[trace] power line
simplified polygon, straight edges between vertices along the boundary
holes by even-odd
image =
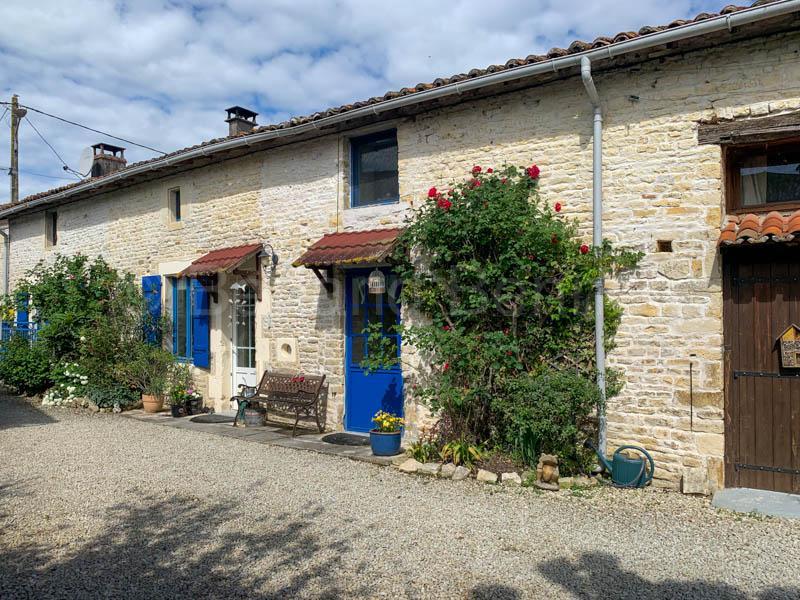
[[[46,112],[26,105],[19,105],[21,107],[55,119],[102,135],[114,139],[155,152],[166,155],[168,153],[145,145],[139,144],[128,139],[113,135],[61,117]],[[9,104],[6,102],[0,102],[0,104]]]
[[[25,174],[43,178],[64,180],[68,180],[72,181],[73,179],[70,177],[65,177],[48,175],[29,171],[28,170],[18,169],[19,172]],[[8,166],[0,166],[0,170],[8,170],[11,168]]]
[[[39,131],[29,118],[25,115],[25,119],[31,126],[36,133],[41,139],[51,150],[63,165],[63,169],[74,174],[78,179],[83,179],[79,174],[69,167],[58,152],[55,149],[44,137]]]

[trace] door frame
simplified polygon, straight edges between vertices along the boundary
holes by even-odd
[[[237,306],[234,300],[238,294],[238,290],[232,286],[228,288],[232,301],[231,306],[231,382],[232,396],[237,394],[238,385],[237,378],[237,373],[241,372],[237,366],[238,352],[238,340],[236,316]],[[250,284],[246,282],[238,281],[232,285],[240,284],[251,290],[254,298],[252,315],[254,336],[252,349],[257,352],[256,335],[256,307],[257,305],[256,292]],[[252,367],[254,368],[246,370],[252,372],[256,385],[258,378],[257,366]],[[255,359],[253,364],[258,365]]]
[[[351,285],[352,277],[360,275],[367,275],[376,268],[380,270],[387,276],[391,271],[391,267],[387,265],[372,265],[368,267],[351,267],[343,269],[344,276],[343,281],[344,307],[343,338],[345,350],[344,355],[344,388],[343,401],[344,407],[342,424],[345,431],[353,431],[349,426],[348,395],[351,388],[350,381],[350,365],[352,342],[350,331],[350,320],[353,303]],[[401,363],[396,368],[377,371],[388,373],[399,373],[402,383],[403,376]],[[404,414],[404,401],[401,405],[401,418]],[[398,303],[400,310],[402,315],[402,306]],[[400,344],[400,352],[402,352],[402,345]]]

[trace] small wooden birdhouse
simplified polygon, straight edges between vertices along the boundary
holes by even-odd
[[[781,355],[781,363],[784,368],[800,368],[800,328],[796,325],[792,324],[779,336],[778,341],[780,345]]]

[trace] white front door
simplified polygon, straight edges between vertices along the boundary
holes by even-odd
[[[257,385],[255,328],[255,309],[256,295],[254,290],[247,284],[238,283],[231,286],[232,311],[232,363],[233,393],[238,394],[240,384],[253,386]]]

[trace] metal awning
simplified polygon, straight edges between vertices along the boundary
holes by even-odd
[[[346,232],[327,234],[316,242],[301,256],[292,263],[296,267],[302,266],[313,268],[340,266],[351,266],[361,264],[378,264],[386,262],[393,252],[402,228],[389,228],[362,231]]]
[[[246,261],[259,253],[263,247],[261,243],[256,243],[245,245],[220,249],[212,251],[193,261],[180,275],[187,277],[196,277],[206,275],[212,275],[224,272],[229,272],[234,270]]]
[[[329,293],[333,291],[332,272],[333,266],[354,266],[386,263],[394,251],[399,235],[403,232],[402,228],[387,228],[349,232],[339,232],[325,235],[311,246],[305,253],[292,263],[295,267],[303,266],[312,270]],[[325,275],[320,271],[325,269]]]

